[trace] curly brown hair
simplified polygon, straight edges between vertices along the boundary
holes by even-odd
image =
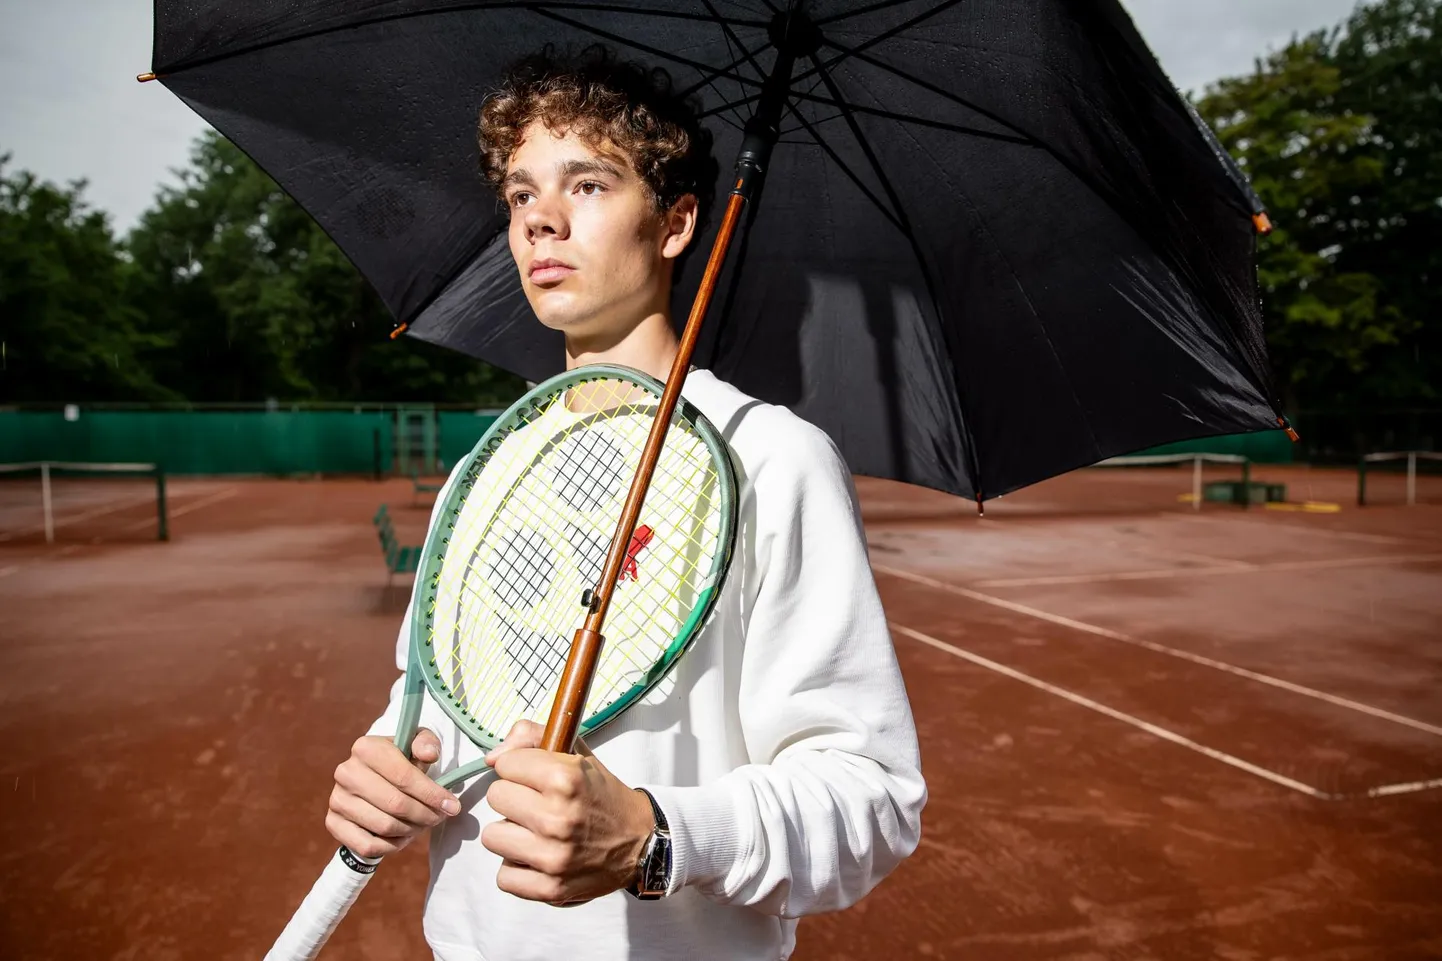
[[[666,211],[685,194],[697,196],[699,236],[713,199],[719,167],[712,156],[712,137],[697,117],[698,103],[674,93],[668,72],[618,60],[608,48],[598,44],[586,48],[578,55],[558,55],[551,44],[514,65],[499,90],[487,97],[480,110],[478,136],[482,177],[496,190],[527,126],[539,119],[548,129],[573,131],[594,147],[607,140],[624,154],[653,197],[658,213]]]

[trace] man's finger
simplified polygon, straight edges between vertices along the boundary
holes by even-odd
[[[486,801],[494,813],[527,829],[537,829],[541,827],[543,799],[539,793],[526,785],[498,778],[487,790]]]
[[[389,839],[396,839],[414,835],[420,829],[415,825],[402,820],[377,808],[365,799],[343,789],[338,789],[333,792],[330,802],[330,811],[374,836]]]
[[[533,748],[523,749],[518,748],[497,756],[492,766],[501,779],[525,786],[543,794],[550,794],[565,798],[573,796],[580,787],[580,777],[576,767],[578,761],[573,755],[564,755]],[[598,763],[591,760],[584,763]]]
[[[402,779],[393,779],[363,763],[346,763],[336,771],[336,783],[358,797],[362,798],[375,807],[401,820],[420,826],[431,826],[440,822],[446,814],[459,813],[459,802],[452,799],[454,810],[446,808],[441,798],[450,795],[410,764],[398,750],[395,756],[400,760]],[[428,798],[437,797],[436,804],[429,803]],[[424,785],[429,785],[430,790],[426,791]]]
[[[420,728],[417,733],[412,743],[411,752],[413,762],[423,770],[439,760],[441,747],[439,739],[436,734],[428,729]]]
[[[424,773],[416,768],[394,744],[380,739],[375,739],[378,743],[370,743],[355,750],[356,757],[367,767],[406,795],[432,809],[450,814],[459,813],[460,805],[455,795],[440,786]]]
[[[538,836],[523,826],[508,820],[487,823],[480,836],[483,847],[507,861],[530,867],[548,874],[560,875],[565,868],[566,847],[559,842]]]
[[[533,721],[522,719],[515,723],[499,745],[488,753],[485,758],[486,762],[494,767],[494,759],[509,751],[524,748],[534,748],[539,747],[545,729]]]

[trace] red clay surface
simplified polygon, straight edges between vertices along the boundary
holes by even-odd
[[[1442,957],[1442,780],[1442,626],[1442,506],[1355,508],[1354,473],[1261,468],[1258,479],[1285,481],[1291,500],[1339,503],[1336,513],[1188,505],[1189,471],[1084,471],[988,504],[985,519],[957,500],[877,481],[859,481],[873,556],[917,719],[930,793],[920,851],[853,910],[802,921],[796,958],[1128,959],[1414,959]],[[419,541],[426,516],[405,482],[212,480],[171,483],[172,542],[156,543],[142,503],[61,526],[55,545],[44,545],[23,502],[0,495],[0,682],[0,813],[8,838],[0,853],[0,957],[22,959],[258,959],[334,848],[321,823],[332,770],[384,702],[408,577],[389,593],[370,519],[378,503],[390,503],[403,540]],[[418,847],[388,861],[324,955],[336,959],[429,958],[418,925],[427,867]],[[106,505],[85,494],[71,506],[90,513]]]

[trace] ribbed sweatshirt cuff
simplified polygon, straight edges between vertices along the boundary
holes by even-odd
[[[666,818],[672,839],[672,870],[668,896],[688,885],[697,884],[709,886],[727,878],[751,843],[749,826],[739,818],[729,789],[723,784],[685,787],[641,785],[653,795]]]

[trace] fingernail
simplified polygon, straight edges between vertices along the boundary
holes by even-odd
[[[460,809],[460,805],[458,800],[453,798],[447,798],[442,804],[443,810],[450,815],[455,815],[459,813]]]

